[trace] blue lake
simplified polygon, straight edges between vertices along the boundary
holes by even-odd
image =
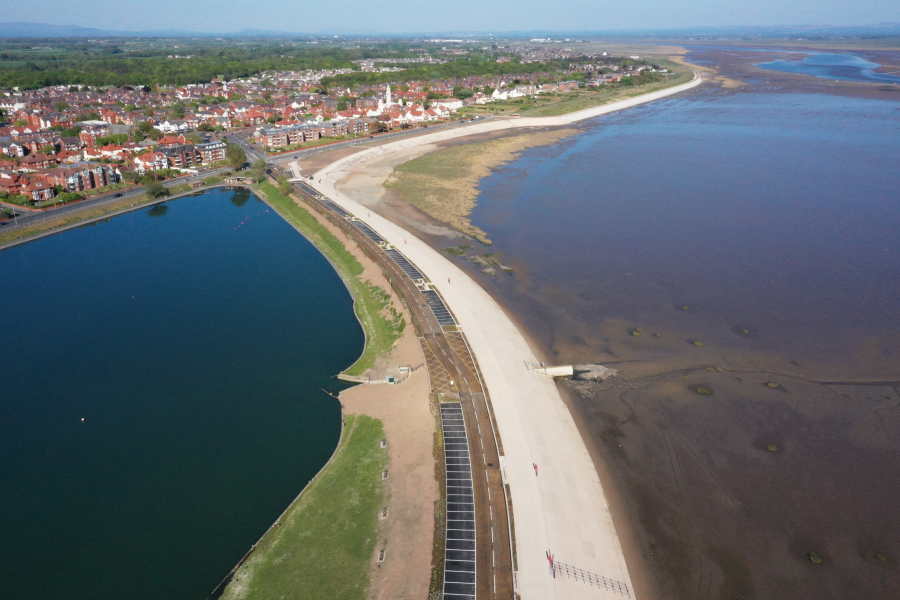
[[[359,357],[364,339],[345,286],[324,257],[297,232],[249,192],[218,189],[19,246],[0,253],[0,305],[4,313],[0,345],[3,369],[0,430],[0,539],[0,578],[7,598],[138,599],[205,598],[329,458],[340,432],[340,406],[320,389],[343,389],[332,376]]]

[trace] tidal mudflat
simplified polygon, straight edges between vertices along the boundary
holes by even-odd
[[[532,149],[482,182],[471,222],[489,234],[496,259],[513,267],[512,274],[478,275],[543,347],[551,363],[599,363],[619,369],[619,376],[605,382],[575,381],[562,385],[611,487],[633,563],[648,566],[634,583],[651,597],[804,598],[893,597],[900,591],[900,529],[890,507],[900,488],[900,395],[900,289],[898,175],[900,127],[896,103],[819,94],[747,93],[710,89],[595,121],[580,135],[555,147]]]

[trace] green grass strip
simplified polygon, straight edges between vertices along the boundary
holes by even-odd
[[[354,310],[366,334],[365,348],[362,356],[344,372],[349,375],[360,375],[375,364],[376,357],[388,353],[405,328],[405,319],[390,304],[391,298],[387,291],[379,286],[360,279],[364,268],[343,243],[318,221],[312,214],[289,197],[283,196],[274,185],[267,181],[258,186],[267,201],[283,218],[294,226],[325,255],[342,277],[354,300]],[[390,318],[383,315],[388,310]]]
[[[379,511],[383,501],[382,471],[387,467],[387,451],[379,446],[384,434],[382,422],[367,416],[347,415],[341,442],[332,460],[288,510],[276,525],[263,536],[255,551],[237,571],[222,598],[228,600],[302,599],[307,600],[362,600],[368,587],[368,568],[376,550]]]

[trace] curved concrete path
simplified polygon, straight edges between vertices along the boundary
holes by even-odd
[[[621,546],[597,472],[571,416],[552,381],[528,370],[525,364],[538,362],[528,343],[499,305],[466,273],[414,235],[338,192],[335,185],[364,160],[414,146],[499,129],[564,125],[642,104],[696,87],[702,82],[698,74],[692,82],[654,93],[560,117],[494,121],[394,142],[340,159],[316,173],[314,187],[363,220],[404,253],[435,283],[462,327],[481,368],[489,392],[505,454],[505,471],[513,506],[518,569],[516,586],[523,600],[622,598],[620,594],[565,577],[553,578],[545,553],[550,551],[558,561],[632,586]],[[532,465],[538,464],[538,475]]]

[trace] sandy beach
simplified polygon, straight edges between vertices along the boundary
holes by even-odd
[[[546,555],[551,552],[557,561],[624,583],[632,590],[630,574],[597,471],[572,418],[553,381],[529,371],[528,366],[538,361],[528,342],[499,305],[463,271],[405,229],[376,214],[339,190],[339,182],[352,173],[367,173],[376,179],[391,172],[393,166],[428,151],[437,142],[468,136],[518,128],[548,127],[566,125],[672,95],[695,87],[703,81],[698,75],[691,83],[562,117],[497,120],[391,143],[342,158],[315,174],[316,188],[362,218],[408,256],[435,283],[464,330],[481,367],[491,397],[505,451],[505,475],[511,491],[517,544],[518,591],[523,598],[596,598],[598,590],[569,579],[552,577]]]

